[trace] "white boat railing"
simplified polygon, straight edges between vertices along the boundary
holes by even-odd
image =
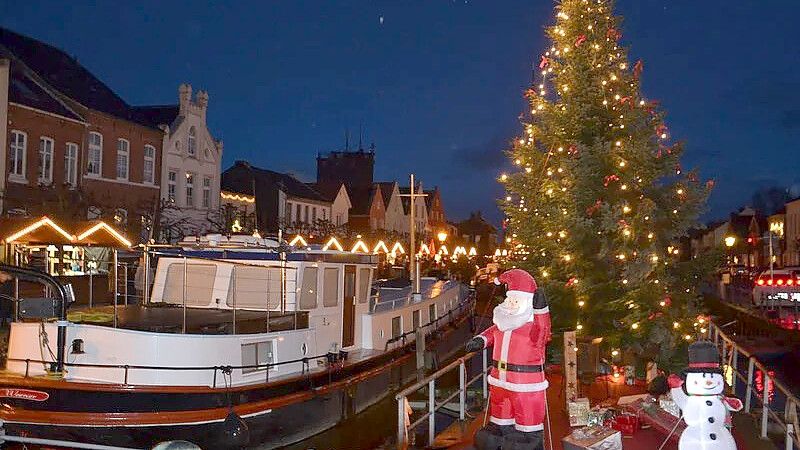
[[[432,446],[435,440],[436,418],[436,412],[444,407],[457,396],[459,408],[459,420],[465,420],[466,412],[466,396],[469,386],[481,379],[483,398],[486,399],[488,391],[487,378],[491,366],[488,359],[488,348],[482,351],[469,353],[459,358],[425,378],[399,392],[395,397],[397,404],[397,449],[406,449],[408,445],[408,435],[417,427],[427,421],[428,429],[428,447]],[[427,387],[427,411],[413,422],[407,422],[406,407],[408,397]],[[459,378],[459,388],[437,403],[436,396],[436,380],[454,371],[458,370]],[[466,363],[480,358],[481,367],[478,374],[467,380]]]
[[[798,420],[798,408],[800,401],[783,382],[770,375],[771,370],[760,361],[752,354],[738,344],[715,323],[709,322],[709,337],[719,349],[725,369],[725,374],[730,373],[733,378],[731,383],[733,396],[737,394],[737,379],[741,381],[745,387],[744,412],[749,414],[754,410],[752,398],[761,403],[760,420],[760,435],[762,439],[768,439],[768,433],[771,423],[781,429],[782,439],[786,450],[800,449],[800,439],[797,435],[797,431],[800,427]],[[747,362],[746,372],[743,364],[740,369],[739,361],[740,357]],[[759,377],[760,372],[760,387],[756,382]],[[783,411],[779,410],[782,403]]]

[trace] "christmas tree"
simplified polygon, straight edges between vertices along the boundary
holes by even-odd
[[[557,327],[573,328],[586,335],[604,338],[603,345],[606,350],[621,348],[656,360],[663,365],[670,365],[670,358],[698,333],[703,324],[696,323],[699,278],[710,269],[711,260],[685,258],[678,244],[700,215],[713,182],[699,183],[696,171],[685,171],[680,164],[682,145],[673,142],[657,102],[646,99],[639,90],[644,64],[640,61],[631,64],[621,41],[620,18],[614,15],[612,0],[563,0],[556,5],[556,23],[546,29],[552,46],[539,58],[535,84],[526,93],[531,108],[525,115],[523,136],[515,141],[509,154],[518,170],[500,177],[507,190],[502,206],[508,218],[510,242],[515,249],[515,264],[529,270],[546,288]]]

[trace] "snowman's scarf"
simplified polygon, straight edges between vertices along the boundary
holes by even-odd
[[[531,302],[526,302],[525,307],[515,313],[511,313],[502,303],[496,306],[493,311],[493,322],[498,328],[502,332],[513,330],[525,324],[525,323],[533,321],[533,308]]]

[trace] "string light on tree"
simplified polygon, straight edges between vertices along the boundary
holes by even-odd
[[[670,244],[694,222],[708,193],[681,168],[682,146],[666,146],[669,133],[657,101],[645,100],[638,88],[644,75],[642,62],[629,63],[626,49],[630,43],[621,44],[620,18],[612,14],[609,0],[560,0],[553,26],[548,28],[549,46],[536,60],[540,70],[526,96],[530,103],[521,135],[510,149],[510,157],[519,176],[500,176],[510,199],[527,198],[524,204],[509,200],[503,204],[512,232],[521,232],[519,242],[534,251],[515,262],[542,275],[554,318],[563,327],[575,327],[603,337],[609,348],[630,350],[634,333],[638,349],[661,355],[669,352],[648,339],[670,333],[675,341],[683,341],[685,335],[673,323],[687,322],[687,307],[697,299],[697,293],[685,286],[696,287],[696,280],[685,279],[687,273],[703,273],[687,267],[709,263],[701,257],[677,264],[678,248]],[[608,306],[620,298],[637,298],[614,308]],[[616,225],[616,234],[608,227]]]

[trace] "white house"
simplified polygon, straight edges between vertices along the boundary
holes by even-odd
[[[181,84],[179,88],[179,105],[136,107],[137,112],[154,124],[162,127],[165,131],[163,147],[160,193],[161,200],[175,207],[164,210],[170,220],[180,222],[184,233],[188,235],[207,232],[210,225],[209,217],[219,212],[221,163],[223,148],[223,141],[214,139],[208,128],[206,119],[209,97],[206,91],[198,91],[193,100],[191,84]]]
[[[385,216],[384,227],[387,231],[391,231],[399,233],[409,233],[408,220],[404,212],[403,201],[400,195],[400,190],[397,182],[381,182],[377,183],[381,190],[385,208]]]
[[[415,229],[419,236],[428,236],[431,232],[425,199],[424,197],[416,197],[414,201],[415,210],[414,215],[416,225]],[[407,231],[409,229],[410,211],[410,187],[401,187],[399,190],[401,195],[406,195],[401,197],[403,209],[405,226]],[[424,193],[422,182],[420,180],[414,190],[415,195]]]
[[[331,210],[328,219],[333,225],[339,227],[348,223],[349,217],[349,210],[353,206],[346,187],[343,183],[328,182],[326,183],[317,183],[311,184],[311,187],[318,192],[327,200],[331,203]]]

